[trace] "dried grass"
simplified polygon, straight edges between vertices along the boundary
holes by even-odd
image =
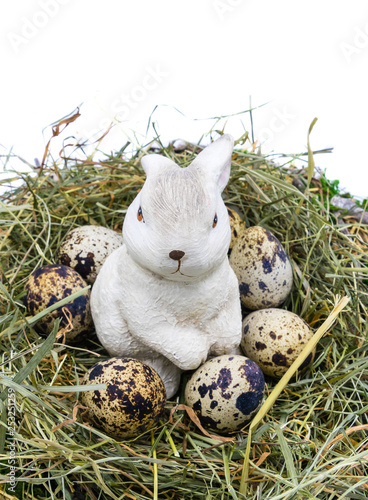
[[[7,188],[0,204],[0,364],[1,368],[0,485],[2,498],[43,499],[199,499],[363,499],[368,498],[367,469],[368,449],[368,365],[366,320],[368,299],[368,227],[346,215],[338,214],[330,202],[337,186],[326,179],[313,177],[313,155],[310,147],[305,169],[297,169],[293,158],[286,157],[277,165],[256,151],[245,135],[237,145],[233,157],[232,175],[224,195],[226,203],[237,208],[248,226],[260,225],[272,231],[283,243],[292,261],[294,273],[294,289],[283,306],[304,318],[316,332],[317,354],[312,368],[295,378],[288,376],[280,382],[267,378],[267,401],[249,428],[245,428],[230,440],[203,434],[183,405],[183,390],[176,400],[168,401],[167,412],[158,427],[136,439],[118,442],[90,426],[83,416],[85,409],[77,402],[81,379],[90,366],[109,356],[94,338],[82,346],[67,346],[58,322],[47,340],[41,339],[33,328],[37,318],[28,317],[23,304],[24,286],[29,274],[41,266],[55,261],[58,247],[69,230],[80,225],[97,223],[120,231],[127,208],[145,181],[139,160],[149,147],[140,147],[127,159],[123,151],[98,159],[100,152],[83,157],[84,148],[79,144],[67,156],[64,149],[55,161],[46,149],[41,167],[32,174],[13,174],[12,179],[23,179],[20,187]],[[7,488],[10,433],[7,411],[8,388],[14,389],[16,396],[16,419],[15,432],[17,489],[14,498]],[[176,151],[171,145],[158,151],[185,166],[191,162],[201,148],[191,144],[183,151]],[[75,117],[70,117],[53,128],[55,137]]]

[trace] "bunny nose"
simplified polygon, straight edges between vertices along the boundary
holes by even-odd
[[[169,255],[170,258],[177,261],[181,259],[185,254],[185,252],[178,250],[174,250],[170,252]]]

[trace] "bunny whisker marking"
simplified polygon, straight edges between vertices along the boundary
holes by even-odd
[[[181,168],[168,158],[155,154],[147,154],[141,159],[147,181],[128,208],[123,225],[123,245],[109,255],[99,273],[91,294],[91,309],[98,337],[111,356],[139,358],[153,367],[162,378],[169,398],[178,390],[182,370],[193,370],[206,361],[209,355],[234,354],[240,343],[242,330],[242,322],[238,283],[227,256],[231,235],[228,213],[221,195],[229,179],[233,144],[232,136],[225,135],[200,152],[188,167]],[[177,261],[177,270],[172,272],[172,260]]]

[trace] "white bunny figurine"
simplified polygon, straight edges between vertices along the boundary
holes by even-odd
[[[241,341],[241,310],[237,278],[229,264],[227,254],[231,236],[228,213],[221,196],[229,178],[233,145],[233,137],[224,135],[202,151],[188,167],[181,168],[168,158],[157,154],[148,154],[142,158],[142,165],[147,177],[143,187],[129,207],[123,225],[123,245],[110,254],[99,273],[92,290],[91,301],[92,314],[98,338],[111,356],[133,357],[151,365],[162,377],[169,399],[178,390],[181,370],[193,370],[206,361],[208,356],[235,353]]]

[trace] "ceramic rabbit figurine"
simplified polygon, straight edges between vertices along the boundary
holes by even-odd
[[[162,376],[169,399],[177,391],[182,370],[193,370],[206,361],[208,356],[235,353],[241,339],[241,310],[237,278],[229,264],[227,254],[231,237],[228,214],[221,195],[229,179],[233,141],[232,136],[224,135],[202,151],[188,167],[181,168],[168,158],[153,153],[142,157],[142,165],[146,175],[145,184],[128,209],[123,226],[123,245],[112,253],[105,262],[92,289],[91,308],[98,338],[111,356],[121,356],[137,358],[151,365]]]

